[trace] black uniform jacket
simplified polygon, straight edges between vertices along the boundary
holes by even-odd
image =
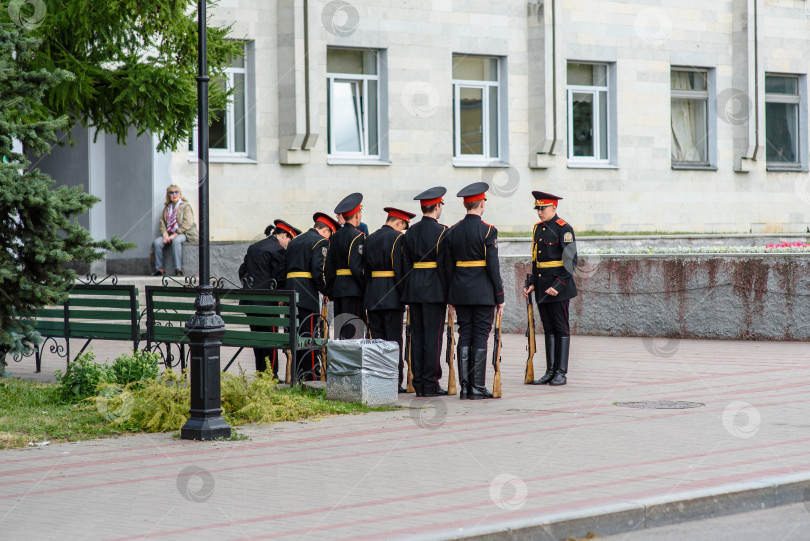
[[[504,302],[504,290],[500,274],[497,241],[497,228],[482,221],[480,216],[468,213],[464,218],[448,230],[448,248],[445,253],[446,267],[449,271],[448,276],[449,289],[447,303],[453,305],[496,305]]]
[[[363,258],[364,244],[366,236],[352,225],[347,223],[332,236],[329,253],[326,264],[326,279],[328,296],[337,298],[344,297],[362,297],[365,289],[365,280],[363,270]]]
[[[326,291],[324,274],[325,261],[329,250],[329,241],[320,235],[316,229],[312,228],[291,240],[287,247],[286,268],[287,276],[291,273],[309,273],[312,277],[287,277],[286,282],[286,287],[298,293],[298,306],[317,313],[320,309],[318,292],[324,293]]]
[[[403,263],[404,281],[402,295],[402,301],[408,304],[415,303],[444,303],[447,297],[446,270],[438,267],[447,263],[446,259],[442,255],[447,246],[446,240],[448,228],[433,218],[423,217],[420,221],[410,226],[406,232],[403,241]],[[414,262],[421,264],[415,269]]]
[[[286,266],[286,251],[281,245],[276,237],[272,235],[249,246],[243,262],[240,266],[238,274],[241,281],[247,278],[246,288],[255,289],[271,289],[272,279],[276,282],[275,287],[282,290],[285,286]]]
[[[402,248],[404,240],[404,235],[388,225],[383,225],[380,229],[368,236],[365,241],[364,248],[363,261],[366,283],[364,303],[367,310],[404,310],[404,306],[400,300],[403,276],[402,259]]]
[[[577,290],[572,274],[577,264],[577,253],[574,233],[572,226],[556,215],[547,222],[538,222],[534,227],[532,253],[532,268],[537,302],[557,302],[571,299],[577,295]],[[555,296],[547,295],[545,291],[551,286],[559,293]]]

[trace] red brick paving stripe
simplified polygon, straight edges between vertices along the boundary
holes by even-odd
[[[446,528],[454,530],[454,534],[458,536],[458,529],[464,527],[478,527],[485,521],[489,523],[503,521],[504,517],[500,515],[495,517],[482,517],[475,523],[471,525],[470,520],[445,522],[361,537],[354,535],[350,539],[391,539],[391,535],[400,534],[412,536],[419,533],[437,533],[436,528]],[[759,472],[731,475],[688,483],[677,487],[683,489],[695,489],[748,480],[760,479],[765,475],[776,475],[796,472],[790,467],[783,467]],[[433,510],[421,510],[406,514],[399,513],[382,517],[374,517],[373,523],[397,520],[407,517],[419,517],[496,505],[490,500],[449,507],[438,506]],[[367,519],[289,531],[275,532],[271,534],[241,538],[237,541],[248,541],[306,534],[316,531],[334,530],[369,523]],[[543,507],[543,512],[550,513],[563,510],[574,510],[588,506],[616,503],[612,496],[593,498]],[[149,537],[164,536],[243,524],[257,521],[255,518],[246,520],[165,532],[152,532],[144,536],[116,539],[111,541],[127,541]],[[540,493],[528,494],[526,499],[531,499],[568,492],[595,489],[619,485],[614,479],[604,482],[581,486],[576,486]],[[670,494],[672,489],[648,489],[618,496],[629,499]],[[715,469],[716,465],[702,468],[636,477],[628,482],[635,482],[667,476],[693,472],[699,469]],[[282,518],[292,518],[315,513],[328,513],[335,510],[342,510],[347,506],[341,506],[328,509],[308,510],[295,514],[291,517],[287,514],[283,516],[269,517],[264,520],[278,520]],[[395,498],[390,501],[375,501],[349,506],[348,509],[399,502],[403,498]],[[537,508],[524,511],[509,512],[508,517],[515,518],[538,515]],[[490,484],[453,490],[453,493],[488,489]],[[418,495],[409,499],[447,495],[445,490],[441,494]],[[810,473],[810,462],[802,465],[803,471]],[[741,465],[759,461],[755,459],[734,464]],[[542,478],[527,480],[531,482],[546,480]]]
[[[248,444],[233,449],[211,448],[163,454],[147,457],[139,456],[116,458],[63,465],[59,465],[60,471],[66,468],[90,467],[129,461],[155,460],[200,454],[219,454],[285,445],[322,441],[323,438],[321,434],[309,438]],[[801,382],[772,387],[763,387],[760,382],[747,383],[750,388],[714,393],[718,395],[732,395],[740,392],[751,393],[771,393],[778,390],[807,387],[807,382]],[[0,477],[52,471],[56,465],[49,465],[36,468],[0,472]],[[580,404],[566,407],[563,413],[572,412],[592,407],[587,404],[592,402],[609,410],[613,406],[604,402],[605,398],[597,398]],[[371,429],[363,431],[349,431],[345,433],[330,436],[330,438],[343,438],[378,434],[380,429]],[[40,459],[63,460],[86,456],[92,453],[72,453],[68,455],[37,458]],[[473,424],[486,423],[490,428],[492,416],[452,423],[455,424]],[[510,416],[510,420],[518,420],[528,418],[534,420],[547,412],[539,411],[519,416]],[[684,397],[684,391],[673,391],[655,394],[658,399],[664,399],[671,396]],[[416,425],[408,427],[387,428],[385,432],[421,429]],[[196,444],[189,442],[166,444],[171,447],[180,446],[191,446]],[[311,433],[312,429],[303,429],[295,432]],[[368,424],[376,425],[380,420],[371,420]],[[142,450],[161,446],[141,446]],[[503,423],[495,426],[511,425],[516,423]],[[782,405],[782,403],[773,403],[760,406],[775,405]],[[773,371],[766,370],[757,373],[770,373]],[[0,465],[4,465],[10,462],[4,462]],[[1,487],[6,483],[0,483]]]
[[[145,465],[139,465],[134,467],[109,470],[88,472],[67,476],[63,475],[32,480],[28,479],[3,482],[0,486],[58,480],[70,478],[89,476],[141,469]],[[597,425],[633,423],[640,420],[634,417],[605,421],[601,419],[596,423],[580,423],[557,427],[545,428],[537,428],[532,432],[553,432]],[[487,435],[464,439],[400,448],[404,450],[426,448],[477,441],[491,437]],[[678,410],[647,417],[642,420],[660,419],[678,416],[698,414],[702,411],[696,408],[690,411]],[[328,457],[328,459],[340,459],[384,453],[390,451],[386,449],[379,449],[373,451]],[[218,460],[222,457],[200,457],[183,462],[173,462],[168,465],[159,465],[159,467],[172,466],[178,466],[184,464],[192,464],[208,460]],[[51,489],[28,494],[42,494],[54,491],[77,490],[109,485],[105,484]],[[368,444],[365,440],[332,445],[327,448],[350,447]],[[515,425],[526,424],[522,421],[493,424],[490,417],[487,427],[505,427]],[[314,460],[325,460],[321,458],[304,459],[277,462],[274,464],[292,464],[310,462]],[[126,480],[121,483],[131,483],[171,477],[174,475],[163,476]],[[237,466],[209,471],[229,471],[237,469],[256,467],[265,464]],[[798,401],[777,402],[759,405],[761,407],[808,402],[809,401]],[[103,462],[105,464],[113,464],[119,462],[139,460],[139,457],[131,457],[124,460],[111,459]],[[373,441],[374,444],[400,441],[402,436]],[[388,434],[394,429],[386,428],[373,431],[367,431],[363,435],[384,433]],[[500,434],[497,437],[509,437],[526,435],[526,430],[514,433]],[[240,459],[260,457],[266,457],[266,452],[256,454],[240,455]],[[257,444],[251,448],[264,448],[273,446],[278,442],[270,442],[266,444]],[[37,473],[54,471],[54,467],[37,468]],[[432,433],[419,433],[408,437],[430,437]],[[530,414],[530,424],[534,424],[537,418],[537,414]],[[173,454],[179,456],[194,454],[194,452]],[[0,495],[0,499],[9,498],[14,496]],[[82,467],[82,464],[74,464],[75,467]],[[297,453],[300,449],[289,450]],[[482,422],[487,422],[487,418],[483,418]],[[354,432],[349,435],[359,435]],[[9,475],[17,474],[12,471]],[[454,424],[466,424],[462,422]],[[142,460],[151,459],[147,457]],[[807,393],[798,393],[803,395]]]

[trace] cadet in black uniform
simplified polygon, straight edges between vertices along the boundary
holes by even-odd
[[[281,220],[275,220],[273,225],[269,225],[265,230],[266,238],[249,246],[243,262],[238,271],[239,278],[246,289],[270,289],[274,288],[283,289],[286,272],[286,247],[293,238],[300,234],[300,230]],[[272,348],[254,348],[255,364],[257,371],[264,371],[267,367],[267,359],[270,359],[274,377],[278,379],[278,349]],[[262,332],[276,332],[276,326],[264,326],[250,325],[251,331]],[[253,301],[246,300],[240,301],[240,305],[271,305],[265,301]]]
[[[366,235],[357,229],[362,217],[362,194],[354,193],[343,199],[335,209],[335,213],[340,213],[347,222],[339,229],[332,240],[326,264],[326,285],[328,294],[334,302],[336,337],[340,339],[363,338],[366,323],[363,299],[365,286],[365,279],[363,271],[363,252]]]
[[[444,205],[443,196],[446,192],[445,187],[433,187],[413,198],[419,200],[423,216],[421,220],[410,227],[403,241],[403,265],[405,277],[402,300],[410,306],[411,320],[411,367],[413,374],[413,386],[418,396],[430,397],[446,395],[447,391],[440,386],[442,375],[441,356],[446,310],[447,286],[444,280],[444,269],[439,269],[439,263],[447,263],[441,255],[446,247],[446,226],[438,222]]]
[[[544,192],[532,191],[537,211],[541,221],[535,224],[533,233],[532,264],[533,284],[524,290],[525,297],[534,292],[544,332],[546,359],[546,373],[532,384],[566,385],[570,340],[569,317],[569,301],[578,294],[572,274],[577,266],[577,253],[574,232],[572,226],[556,215],[558,201],[563,198]]]
[[[504,305],[504,292],[499,269],[497,229],[481,220],[485,207],[485,193],[489,187],[485,182],[476,182],[462,189],[457,195],[464,198],[464,205],[467,211],[466,217],[449,229],[445,257],[447,261],[449,289],[447,303],[456,311],[459,328],[458,349],[458,369],[461,386],[460,398],[476,399],[493,398],[486,385],[487,343],[496,306],[498,314],[502,314]]]
[[[289,243],[287,250],[286,273],[286,288],[296,291],[298,295],[297,309],[299,327],[303,321],[308,321],[309,332],[314,333],[314,317],[309,317],[320,312],[319,292],[326,294],[326,285],[324,273],[325,262],[328,254],[331,236],[338,230],[338,223],[326,213],[315,213],[313,216],[314,226],[306,232],[299,235]],[[314,380],[315,364],[315,351],[300,351],[296,361],[299,380]]]
[[[368,316],[370,334],[372,338],[396,342],[399,346],[399,387],[402,392],[404,366],[402,357],[403,347],[403,314],[406,308],[400,299],[403,279],[402,258],[402,249],[404,238],[402,231],[406,229],[415,214],[398,209],[387,207],[383,210],[388,213],[386,224],[365,239],[363,261],[366,284],[364,301]]]

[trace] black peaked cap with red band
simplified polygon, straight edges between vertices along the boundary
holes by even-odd
[[[402,220],[406,223],[405,228],[407,229],[409,225],[410,220],[417,216],[413,213],[412,213],[399,209],[391,207],[385,207],[383,210],[388,213],[388,218],[397,218]]]
[[[276,230],[281,230],[291,235],[292,239],[303,232],[281,219],[278,219],[273,221]]]
[[[433,187],[421,193],[412,199],[420,201],[420,205],[425,207],[441,203],[443,202],[443,197],[447,190],[443,187]]]
[[[336,207],[334,211],[337,214],[342,214],[344,218],[348,219],[359,211],[364,196],[360,193],[354,193],[345,197]]]
[[[338,222],[333,218],[329,215],[321,212],[316,212],[313,216],[313,222],[321,222],[327,225],[331,230],[333,234],[338,230],[340,226]]]
[[[476,182],[463,188],[457,193],[457,197],[463,197],[463,201],[467,203],[479,201],[485,199],[486,192],[489,188],[489,185],[485,182]]]
[[[540,191],[532,191],[532,194],[535,200],[535,209],[538,209],[542,207],[552,205],[557,206],[559,200],[563,199],[562,197],[558,196],[548,193]]]

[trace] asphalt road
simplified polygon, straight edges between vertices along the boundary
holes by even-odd
[[[599,541],[774,541],[810,541],[810,504],[800,503],[753,512],[683,523],[657,528],[648,529],[606,537],[599,537]]]

